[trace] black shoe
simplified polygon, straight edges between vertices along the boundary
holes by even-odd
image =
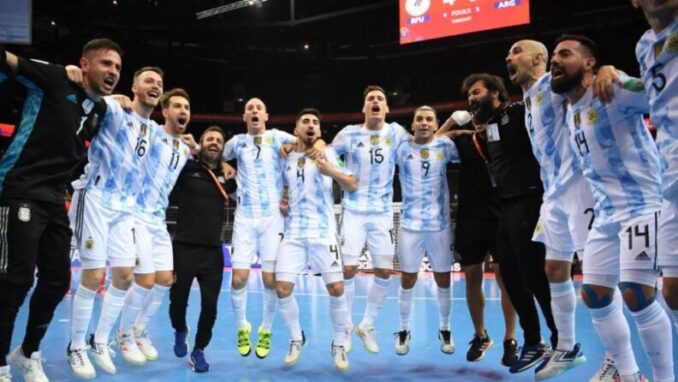
[[[518,345],[516,339],[508,339],[503,341],[503,357],[502,355],[501,363],[503,366],[510,367],[518,360],[518,353],[517,355]]]
[[[473,339],[469,344],[471,345],[469,350],[467,353],[467,360],[473,362],[480,361],[484,357],[487,350],[493,345],[493,342],[485,330],[485,336],[483,339],[476,334]]]
[[[509,372],[512,373],[519,373],[524,371],[534,366],[538,363],[543,359],[549,356],[551,352],[549,346],[543,343],[536,345],[524,346],[521,350],[520,358],[510,367]]]

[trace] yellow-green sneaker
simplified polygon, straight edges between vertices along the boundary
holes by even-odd
[[[256,356],[261,359],[265,358],[269,354],[270,350],[272,335],[271,330],[264,330],[260,328],[258,330],[258,340],[257,345],[255,351]]]
[[[251,329],[251,325],[248,321],[245,326],[238,328],[237,337],[237,344],[240,355],[244,357],[249,355],[251,351],[251,342],[250,337]]]

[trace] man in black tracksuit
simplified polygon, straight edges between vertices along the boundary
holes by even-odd
[[[221,239],[221,233],[225,216],[224,208],[227,198],[227,194],[235,190],[234,180],[226,181],[220,164],[224,145],[224,133],[218,126],[208,127],[199,140],[202,148],[197,158],[188,161],[181,173],[171,196],[172,202],[178,206],[177,224],[173,239],[174,269],[176,281],[170,289],[170,303],[169,312],[172,325],[176,332],[174,350],[176,356],[183,357],[188,353],[187,341],[188,327],[186,323],[186,310],[192,282],[197,277],[201,294],[201,309],[194,346],[191,356],[191,363],[196,372],[205,372],[209,370],[209,366],[204,357],[204,349],[211,340],[213,327],[216,319],[218,297],[222,284],[224,263]]]
[[[551,310],[549,285],[544,271],[545,251],[543,244],[531,241],[539,216],[543,190],[539,174],[539,165],[533,155],[530,142],[524,124],[524,107],[522,103],[509,103],[508,95],[501,78],[487,74],[472,74],[465,79],[461,90],[467,97],[474,115],[473,122],[485,132],[485,142],[493,175],[497,185],[497,194],[500,200],[499,222],[497,239],[498,247],[497,253],[504,284],[519,317],[520,324],[524,332],[524,345],[519,360],[511,366],[510,373],[522,372],[535,365],[548,354],[548,346],[542,343],[539,319],[533,297],[536,297],[551,333],[551,345],[557,344],[557,332]]]

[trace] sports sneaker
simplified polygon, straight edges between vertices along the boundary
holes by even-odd
[[[588,382],[615,382],[619,378],[619,374],[614,361],[612,358],[606,357],[606,358],[599,368],[596,373]]]
[[[251,325],[248,321],[245,326],[238,328],[237,335],[237,345],[240,355],[244,357],[249,355],[251,351],[251,342],[250,337],[251,329]]]
[[[290,367],[296,364],[299,360],[300,354],[303,347],[305,346],[306,340],[304,332],[302,330],[302,340],[298,341],[293,341],[295,340],[290,341],[289,351],[284,358],[284,362],[285,366]]]
[[[375,329],[373,325],[368,328],[364,328],[360,325],[355,327],[356,332],[361,340],[364,342],[364,346],[365,350],[371,353],[378,353],[379,351],[375,336]]]
[[[258,341],[255,350],[255,354],[258,358],[262,359],[266,357],[269,353],[271,344],[272,334],[271,330],[264,330],[260,328],[258,330]]]
[[[93,356],[95,362],[99,367],[105,371],[110,374],[116,374],[117,370],[115,365],[112,360],[115,356],[115,352],[111,349],[109,345],[104,343],[96,343],[94,334],[91,334],[88,342],[90,354]]]
[[[9,365],[10,365],[21,372],[26,382],[47,382],[49,381],[43,370],[42,363],[41,352],[37,351],[31,354],[30,358],[25,357],[20,346],[19,346],[13,351],[12,351],[7,359]]]
[[[67,347],[67,358],[70,366],[74,374],[79,377],[85,379],[91,379],[96,377],[96,372],[87,355],[87,348],[72,350],[70,348],[70,342]]]
[[[349,363],[346,351],[344,346],[335,345],[333,341],[332,346],[332,355],[334,360],[335,366],[340,372],[346,372],[349,368]]]
[[[349,353],[352,349],[352,345],[353,325],[351,324],[347,324],[345,328],[345,343],[344,347],[346,351],[346,353]]]
[[[543,343],[536,345],[524,346],[521,351],[520,357],[509,369],[509,373],[519,373],[524,371],[532,367],[538,363],[538,362],[547,357],[550,356],[550,350],[549,346]]]
[[[9,364],[4,366],[0,367],[0,382],[11,382],[11,375],[10,368]]]
[[[542,380],[550,378],[565,372],[566,371],[582,364],[586,362],[586,358],[580,348],[580,343],[576,343],[572,351],[554,350],[550,357],[546,358],[537,368],[535,371],[535,380]]]
[[[411,337],[409,330],[403,330],[398,332],[394,333],[395,339],[395,350],[396,354],[401,355],[406,355],[409,351],[409,344]]]
[[[647,378],[639,372],[637,372],[631,376],[624,377],[618,376],[616,377],[615,381],[618,382],[649,382],[649,379]]]
[[[124,332],[120,331],[117,332],[115,338],[117,344],[124,359],[128,362],[135,365],[142,365],[146,363],[146,359],[145,355],[141,352],[137,346],[134,336],[133,330],[130,329]]]
[[[485,330],[485,336],[481,338],[476,334],[474,334],[473,340],[469,342],[470,347],[467,353],[467,361],[474,362],[479,361],[483,359],[487,350],[492,347],[493,343],[492,339],[489,336]]]
[[[158,353],[156,349],[153,345],[149,337],[146,329],[140,330],[140,331],[135,328],[134,331],[134,335],[137,346],[141,353],[145,356],[146,360],[153,361],[158,359]]]
[[[440,348],[443,353],[448,354],[452,354],[456,351],[454,341],[449,330],[440,330],[438,334],[438,338],[440,341]]]
[[[204,354],[204,350],[195,348],[191,353],[190,357],[189,362],[194,372],[199,373],[209,372],[209,365],[206,360]]]
[[[174,336],[175,338],[173,350],[175,355],[180,358],[185,356],[188,352],[188,341],[187,339],[188,331],[175,331]]]
[[[511,338],[512,339],[507,339],[503,341],[503,357],[502,355],[501,363],[503,366],[510,367],[518,360],[518,344],[516,340]]]

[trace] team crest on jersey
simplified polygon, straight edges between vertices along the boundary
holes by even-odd
[[[592,125],[596,123],[598,117],[595,110],[591,109],[587,114],[587,120],[590,125]]]
[[[147,125],[142,123],[140,127],[140,132],[142,136],[146,136],[147,134]]]
[[[540,92],[536,95],[536,100],[535,100],[537,105],[539,106],[543,104],[544,100],[544,94]]]
[[[90,251],[92,251],[93,250],[95,245],[93,240],[90,236],[84,243],[84,246],[85,250]]]
[[[19,208],[18,213],[18,219],[23,222],[29,222],[31,218],[31,212],[30,208],[26,206],[23,206]]]
[[[436,154],[437,160],[443,161],[441,160],[445,159],[443,157],[443,155],[442,151],[437,151],[437,156]]]
[[[305,165],[305,158],[303,157],[301,158],[299,158],[297,162],[297,166],[300,168],[304,167]]]
[[[528,96],[525,100],[525,104],[527,108],[527,109],[531,109],[531,98],[529,97]]]
[[[262,137],[261,136],[258,136],[254,137],[254,144],[258,146],[261,145],[262,141]]]
[[[420,154],[422,159],[428,159],[429,157],[429,150],[427,149],[421,149]]]
[[[678,32],[673,32],[667,39],[667,40],[665,44],[666,50],[671,53],[674,53],[678,51]]]
[[[179,141],[177,140],[173,140],[173,144],[172,144],[174,148],[178,150],[179,148]]]
[[[577,111],[574,116],[574,123],[576,128],[579,128],[581,124],[581,116],[579,111]]]
[[[272,137],[268,136],[267,135],[264,139],[264,142],[269,145],[270,145],[274,142],[273,141]]]
[[[370,143],[373,145],[378,145],[380,140],[378,135],[372,135],[370,138]]]

